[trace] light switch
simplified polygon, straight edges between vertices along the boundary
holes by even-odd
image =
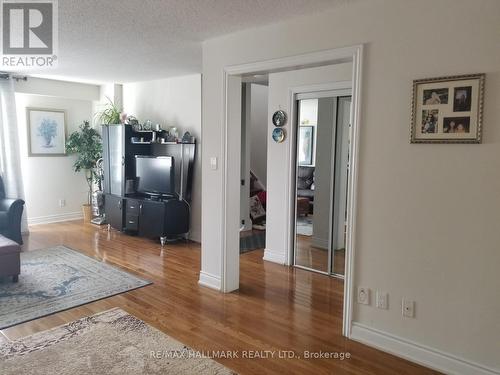
[[[212,170],[217,170],[217,157],[211,157],[210,160],[210,165]]]

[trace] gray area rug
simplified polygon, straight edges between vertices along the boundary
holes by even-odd
[[[253,250],[260,249],[264,249],[266,242],[266,231],[254,231],[249,235],[245,235],[240,237],[240,254],[248,252]]]
[[[311,236],[313,235],[313,226],[312,217],[310,216],[301,216],[297,218],[297,225],[296,232],[298,235]]]
[[[65,325],[29,336],[0,346],[0,367],[2,375],[35,374],[39,375],[68,374],[74,375],[93,374],[128,374],[132,375],[143,374],[183,374],[187,375],[200,374],[234,374],[231,370],[193,350],[122,310],[117,308],[99,314],[81,319]]]
[[[151,284],[151,283],[126,272],[63,246],[21,253],[21,273],[18,283],[14,283],[9,279],[1,279],[0,284],[0,330],[5,328],[71,308],[128,291]]]

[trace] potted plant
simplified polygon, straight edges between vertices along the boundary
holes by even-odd
[[[114,124],[121,124],[122,120],[121,112],[119,108],[112,102],[110,98],[106,97],[108,101],[105,105],[103,110],[95,114],[95,118],[96,118],[98,123],[107,125]]]
[[[94,182],[98,177],[96,173],[96,163],[102,156],[102,142],[100,134],[93,128],[88,121],[84,121],[79,127],[79,129],[70,135],[66,143],[66,150],[68,154],[76,154],[77,158],[73,166],[74,171],[77,172],[83,171],[89,190],[88,192],[87,203],[82,205],[84,216],[84,221],[88,222],[92,219],[91,208],[92,190]]]

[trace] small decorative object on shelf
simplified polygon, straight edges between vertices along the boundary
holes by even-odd
[[[272,136],[273,140],[277,143],[281,143],[285,140],[286,134],[283,128],[275,128],[273,131]]]
[[[149,131],[151,131],[153,127],[153,124],[151,120],[146,120],[142,126],[142,130]]]
[[[166,142],[175,142],[177,141],[177,137],[174,135],[169,131],[167,131],[165,138],[164,138]]]
[[[285,125],[287,121],[287,117],[286,113],[282,110],[278,110],[273,114],[272,119],[273,124],[277,127],[281,127]]]
[[[126,113],[125,112],[121,112],[120,115],[120,123],[122,124],[126,124],[128,117]]]
[[[157,124],[154,125],[153,130],[157,132],[159,132],[163,129],[161,129],[161,125],[157,123]]]
[[[182,143],[195,143],[195,137],[194,137],[189,133],[191,132],[186,131],[183,136],[182,139]]]
[[[127,125],[131,125],[134,129],[135,130],[134,126],[135,126],[139,125],[140,127],[139,121],[138,121],[136,117],[132,116],[128,116],[125,121],[126,126]]]
[[[176,142],[179,137],[179,133],[177,127],[173,126],[169,128],[169,132],[171,136],[172,135],[175,139]]]

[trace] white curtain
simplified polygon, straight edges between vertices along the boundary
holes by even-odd
[[[24,199],[24,190],[22,178],[19,139],[13,79],[7,75],[1,73],[0,78],[0,172],[2,176],[5,187],[6,196],[9,198],[17,198]],[[23,232],[27,232],[27,224],[26,213],[24,211],[22,225],[21,227]]]

